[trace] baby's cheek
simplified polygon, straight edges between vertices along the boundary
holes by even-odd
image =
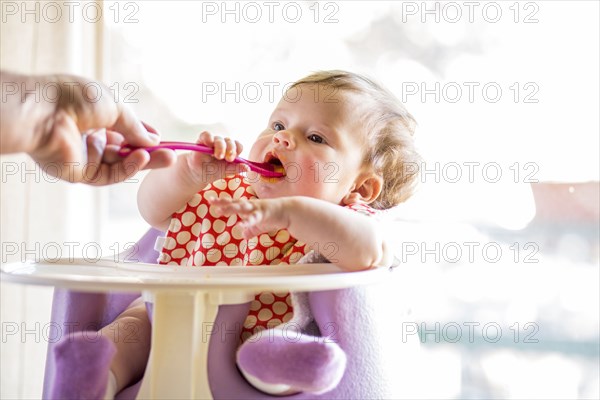
[[[266,148],[270,142],[270,137],[265,136],[261,135],[257,139],[252,145],[250,150],[248,159],[252,161],[263,162],[264,153],[266,152]]]
[[[262,162],[262,160],[260,160],[260,150],[257,145],[257,143],[254,143],[251,148],[249,154],[248,159],[252,161]]]
[[[303,171],[302,179],[300,179],[294,184],[295,194],[305,196],[316,198],[329,201],[331,196],[326,187],[322,183],[315,180],[312,174],[313,171],[307,171],[309,172]]]

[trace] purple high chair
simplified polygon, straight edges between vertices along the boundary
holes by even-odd
[[[335,389],[320,395],[302,393],[290,396],[295,399],[371,399],[398,398],[394,388],[402,378],[391,364],[402,362],[399,349],[402,344],[399,331],[394,333],[397,340],[384,339],[390,317],[386,315],[382,305],[392,300],[392,290],[367,285],[345,289],[309,292],[309,303],[316,323],[323,332],[327,332],[347,354],[347,365],[343,378]],[[220,305],[215,323],[218,326],[238,327],[237,334],[216,335],[210,339],[208,355],[208,377],[213,399],[265,399],[274,397],[257,390],[247,382],[236,367],[236,351],[239,345],[239,334],[251,303],[232,305]],[[86,330],[98,330],[112,322],[140,293],[100,293],[78,292],[61,289],[55,289],[52,311],[53,328],[60,326],[63,332],[72,332]],[[163,233],[152,228],[140,239],[136,248],[136,257],[139,262],[156,263],[159,254],[154,250],[155,239]],[[49,343],[45,373],[43,398],[48,398],[51,384],[57,373],[52,354],[55,343]],[[117,394],[117,399],[134,399],[140,388],[141,380]],[[51,332],[51,337],[60,337],[59,332]],[[401,318],[401,313],[395,314],[392,318]]]

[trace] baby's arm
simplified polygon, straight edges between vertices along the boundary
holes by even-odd
[[[286,228],[292,236],[303,242],[316,245],[320,249],[335,248],[336,252],[329,259],[346,270],[357,270],[379,266],[391,266],[393,259],[393,255],[381,229],[377,227],[375,220],[349,209],[321,200],[308,197],[295,196],[271,199],[244,201],[232,201],[224,199],[216,199],[211,202],[225,215],[238,214],[243,219],[244,237],[248,239],[262,233]]]
[[[242,145],[238,142],[231,139],[214,136],[207,132],[202,132],[197,142],[206,145],[214,147],[214,153],[209,155],[196,152],[186,153],[179,156],[176,162],[172,167],[154,170],[149,173],[142,183],[138,192],[138,207],[142,216],[149,224],[158,229],[167,230],[173,213],[186,204],[197,192],[205,187],[211,182],[221,178],[225,175],[247,170],[247,166],[236,164],[227,164],[226,160],[231,161],[242,152]]]

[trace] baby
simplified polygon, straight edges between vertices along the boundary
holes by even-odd
[[[159,263],[191,266],[293,264],[313,249],[347,271],[390,266],[394,259],[391,247],[372,216],[403,201],[411,195],[416,176],[405,174],[407,164],[415,165],[420,160],[413,143],[414,120],[394,96],[367,78],[343,71],[323,71],[308,76],[294,83],[275,108],[264,131],[258,136],[250,151],[249,160],[270,163],[286,175],[280,178],[263,178],[249,171],[246,166],[228,163],[242,152],[242,145],[237,141],[203,132],[197,142],[215,148],[212,155],[193,152],[180,155],[174,166],[150,172],[140,187],[138,202],[141,214],[151,226],[168,232],[159,258]],[[262,331],[290,321],[293,309],[289,293],[265,293],[256,295],[243,327],[237,365],[249,382],[262,391],[278,395],[302,392],[322,393],[333,388],[341,378],[340,374],[327,374],[327,370],[342,370],[345,359],[342,351],[331,341],[294,343],[295,351],[319,360],[321,379],[282,375],[280,383],[266,382],[255,372],[261,369],[255,362],[249,367],[242,356],[244,347],[259,340]],[[103,367],[96,366],[89,396],[108,398],[142,377],[148,357],[150,325],[144,304],[139,298],[111,324],[100,331],[104,349]],[[136,343],[111,342],[112,338],[125,321],[143,336]],[[57,347],[56,357],[77,349],[77,339]],[[263,363],[284,362],[286,355],[276,353],[289,351],[289,346],[284,346]]]

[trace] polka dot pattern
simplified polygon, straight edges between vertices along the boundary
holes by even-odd
[[[309,250],[305,244],[299,242],[285,230],[262,234],[247,241],[243,238],[239,218],[235,215],[218,217],[216,211],[208,202],[208,198],[252,199],[256,197],[248,183],[239,175],[213,182],[194,196],[186,205],[174,214],[159,259],[160,264],[192,266],[218,266],[225,265],[234,266],[293,264]],[[293,309],[289,293],[277,293],[263,292],[256,295],[243,326],[241,338],[243,340],[262,330],[274,327],[291,319],[293,315]]]
[[[238,216],[217,216],[216,210],[208,202],[209,198],[255,199],[256,195],[244,177],[237,175],[213,182],[192,197],[186,205],[174,213],[158,261],[162,264],[200,267],[217,266],[250,266],[264,264],[294,264],[310,250],[308,246],[292,237],[287,230],[264,233],[248,240],[243,239]],[[263,330],[272,328],[283,323],[290,321],[293,316],[293,308],[290,294],[283,292],[263,292],[256,295],[251,305],[240,336],[242,341]],[[353,204],[346,207],[368,216],[376,215],[376,211],[366,205]]]

